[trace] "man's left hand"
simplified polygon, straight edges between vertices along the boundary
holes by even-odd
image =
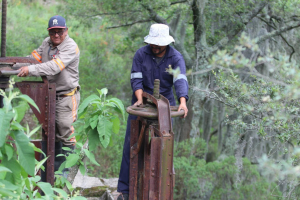
[[[25,67],[22,67],[19,69],[20,71],[18,75],[16,75],[20,77],[24,77],[28,76],[29,72],[28,66],[23,66]]]

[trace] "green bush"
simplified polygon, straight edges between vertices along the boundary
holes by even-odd
[[[207,199],[218,200],[222,199],[239,200],[247,199],[251,200],[262,199],[280,199],[281,193],[275,183],[276,182],[268,182],[265,178],[260,175],[256,165],[252,165],[247,158],[242,158],[242,167],[238,166],[236,158],[232,156],[219,160],[207,163],[203,159],[206,148],[206,144],[204,140],[200,138],[192,139],[186,140],[177,144],[176,145],[174,156],[174,166],[176,175],[175,179],[176,183],[175,184],[174,199],[179,200],[184,199],[188,200],[193,199]]]

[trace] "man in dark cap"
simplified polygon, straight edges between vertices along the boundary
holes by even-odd
[[[78,70],[80,52],[78,47],[74,40],[68,36],[68,30],[65,19],[61,16],[57,15],[50,18],[48,25],[48,29],[49,36],[43,42],[40,47],[34,50],[29,57],[35,58],[40,64],[25,66],[21,67],[18,76],[22,77],[29,76],[46,76],[50,83],[56,83],[56,120],[55,118],[56,126],[56,141],[61,141],[63,146],[74,149],[75,142],[75,137],[69,138],[74,133],[74,129],[72,123],[76,121],[77,117],[78,106],[80,101],[79,84],[79,68]],[[56,158],[55,163],[55,170],[57,170],[60,165],[64,160],[63,158]],[[56,143],[56,154],[62,153],[67,154],[67,151],[59,152],[58,151],[62,146]]]

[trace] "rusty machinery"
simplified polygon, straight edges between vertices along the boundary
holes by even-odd
[[[42,77],[42,81],[27,81],[17,82],[15,85],[22,93],[27,95],[34,100],[40,111],[39,113],[33,106],[30,106],[33,112],[42,126],[42,140],[38,140],[32,141],[38,148],[44,148],[43,150],[48,158],[46,164],[45,177],[42,177],[44,181],[48,182],[53,185],[54,181],[54,163],[55,131],[55,116],[56,94],[55,84],[49,83],[46,77]],[[28,63],[35,64],[39,63],[34,59],[25,57],[0,57],[0,88],[3,89],[8,88],[9,84],[9,80],[11,75],[16,75],[20,72],[17,70],[13,70],[12,66],[17,63]],[[36,159],[40,161],[40,154],[36,154]],[[0,103],[1,103],[3,107],[2,98]]]
[[[31,141],[39,148],[44,148],[43,150],[48,158],[45,168],[46,170],[42,177],[42,180],[46,181],[53,185],[54,181],[54,162],[55,130],[55,117],[56,93],[55,84],[49,83],[46,77],[42,77],[42,81],[24,81],[16,83],[15,86],[19,88],[22,93],[27,95],[33,99],[39,108],[40,112],[38,112],[35,108],[30,106],[38,120],[42,125],[42,141]],[[17,63],[21,63],[38,64],[38,63],[35,59],[24,57],[6,57],[6,30],[7,8],[7,0],[2,0],[2,12],[1,35],[1,46],[0,69],[0,89],[4,90],[8,87],[10,76],[18,74],[18,70],[12,70],[12,66]],[[4,107],[3,102],[3,98],[0,94],[0,108]],[[36,158],[39,160],[41,155],[36,154]]]
[[[153,95],[143,92],[143,106],[130,106],[125,110],[130,114],[138,116],[137,120],[131,120],[131,135],[130,144],[131,148],[130,153],[130,161],[129,200],[173,200],[173,189],[175,185],[175,174],[173,164],[174,134],[172,130],[172,122],[171,117],[184,116],[184,111],[178,111],[178,106],[170,106],[167,98],[159,94],[159,89],[160,81],[155,79]]]

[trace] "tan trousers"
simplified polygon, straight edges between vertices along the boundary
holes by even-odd
[[[57,97],[56,104],[56,117],[55,121],[56,127],[56,140],[60,142],[61,140],[64,145],[74,145],[76,141],[74,136],[70,140],[69,138],[74,132],[74,128],[71,124],[77,120],[77,116],[78,108],[80,100],[80,93],[81,92],[77,91],[76,92],[73,96],[61,97]]]

